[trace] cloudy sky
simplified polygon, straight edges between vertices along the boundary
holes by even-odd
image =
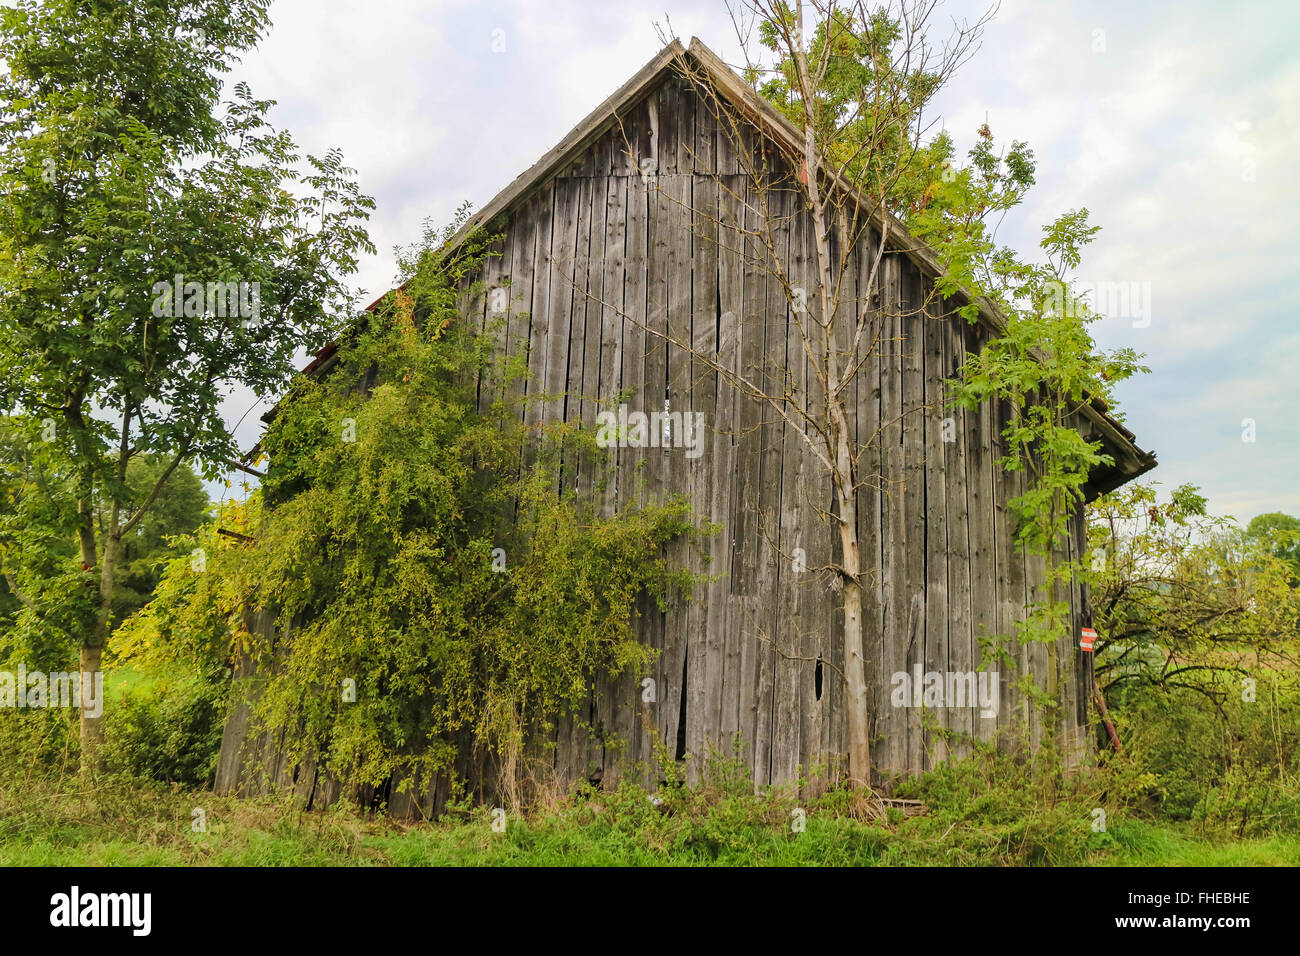
[[[1300,31],[1300,6],[1292,3],[1006,2],[986,30],[982,47],[939,99],[932,118],[967,149],[986,120],[999,141],[1027,140],[1039,160],[1037,185],[998,236],[1024,253],[1034,253],[1042,225],[1068,209],[1087,207],[1102,230],[1078,272],[1084,282],[1122,284],[1133,293],[1127,315],[1106,319],[1093,329],[1102,347],[1129,346],[1146,353],[1152,372],[1120,386],[1120,406],[1142,447],[1156,450],[1161,465],[1151,476],[1170,488],[1187,481],[1201,486],[1214,511],[1242,519],[1275,509],[1300,515],[1300,301],[1295,282],[1300,256],[1300,58],[1291,47]],[[656,24],[685,39],[695,34],[731,63],[742,58],[723,0],[533,0],[527,3],[498,0],[274,0],[272,32],[231,74],[279,103],[271,116],[310,153],[339,146],[377,206],[369,226],[379,253],[363,261],[357,284],[374,295],[386,290],[394,272],[392,248],[416,240],[426,216],[441,225],[465,199],[480,208],[655,54],[661,45]],[[945,33],[953,18],[976,19],[986,5],[958,1],[941,7],[934,25]],[[260,434],[260,407],[245,416],[238,432],[245,448]],[[236,394],[227,405],[232,422],[251,410],[248,397]]]

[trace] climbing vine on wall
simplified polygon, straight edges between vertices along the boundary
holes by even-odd
[[[175,572],[195,579],[190,602],[176,604],[174,616],[211,622],[217,595],[231,639],[244,643],[261,664],[265,682],[254,709],[257,725],[283,737],[292,758],[312,758],[350,784],[376,785],[392,777],[419,792],[435,775],[477,764],[497,767],[506,799],[517,799],[523,753],[565,710],[583,714],[596,676],[647,668],[651,652],[636,639],[636,610],[644,595],[662,601],[674,590],[690,593],[693,578],[664,561],[668,541],[698,533],[685,503],[676,499],[603,516],[556,488],[561,449],[568,468],[585,447],[571,425],[523,427],[520,401],[499,400],[480,411],[476,386],[483,375],[497,382],[515,373],[490,359],[497,329],[462,311],[475,292],[464,285],[485,253],[486,237],[474,236],[447,255],[429,241],[406,256],[407,282],[347,334],[327,375],[297,380],[262,442],[270,461],[255,544],[217,550],[202,575],[178,564]],[[248,633],[242,621],[248,608],[274,609],[275,639]],[[228,602],[234,584],[241,607]]]

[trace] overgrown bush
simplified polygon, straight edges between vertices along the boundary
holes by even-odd
[[[267,680],[253,715],[260,728],[280,733],[291,759],[315,759],[350,786],[376,786],[393,778],[422,789],[437,774],[463,775],[467,762],[497,768],[504,799],[518,805],[517,772],[527,741],[545,735],[564,711],[582,711],[596,677],[646,668],[651,652],[637,637],[637,610],[646,596],[661,602],[673,591],[689,592],[694,578],[666,562],[666,544],[697,532],[684,500],[638,502],[637,487],[621,488],[618,514],[606,515],[575,498],[575,475],[582,466],[600,488],[602,456],[574,425],[526,425],[519,371],[492,357],[496,334],[466,316],[462,280],[482,255],[481,237],[449,254],[434,253],[431,241],[411,255],[409,281],[346,335],[328,376],[297,380],[262,442],[272,464],[245,531],[256,543],[206,543],[203,565],[172,561],[150,610],[149,642],[170,642],[203,660],[245,649],[258,661]],[[248,629],[251,609],[274,610],[275,636]],[[142,716],[138,739],[159,732]]]
[[[1300,696],[1294,686],[1280,682],[1260,685],[1254,700],[1226,699],[1221,705],[1204,695],[1185,690],[1169,695],[1131,692],[1114,711],[1123,738],[1128,742],[1130,760],[1141,766],[1155,781],[1145,808],[1152,819],[1193,822],[1201,832],[1253,835],[1300,831]]]
[[[224,674],[180,673],[165,674],[141,689],[129,689],[106,714],[107,769],[111,772],[145,780],[177,784],[189,788],[202,788],[212,784],[224,725],[229,685]]]
[[[58,777],[75,768],[79,752],[75,713],[60,708],[28,709],[0,708],[0,782],[12,786],[20,786],[38,780]]]

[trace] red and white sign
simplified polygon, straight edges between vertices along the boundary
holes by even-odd
[[[1094,644],[1097,638],[1097,633],[1092,627],[1081,627],[1080,646],[1082,650],[1089,652],[1094,651]]]

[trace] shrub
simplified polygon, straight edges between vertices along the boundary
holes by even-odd
[[[117,706],[107,711],[105,725],[109,771],[142,779],[196,788],[209,786],[214,776],[226,712],[227,684],[220,676],[176,671],[136,689],[127,690]]]

